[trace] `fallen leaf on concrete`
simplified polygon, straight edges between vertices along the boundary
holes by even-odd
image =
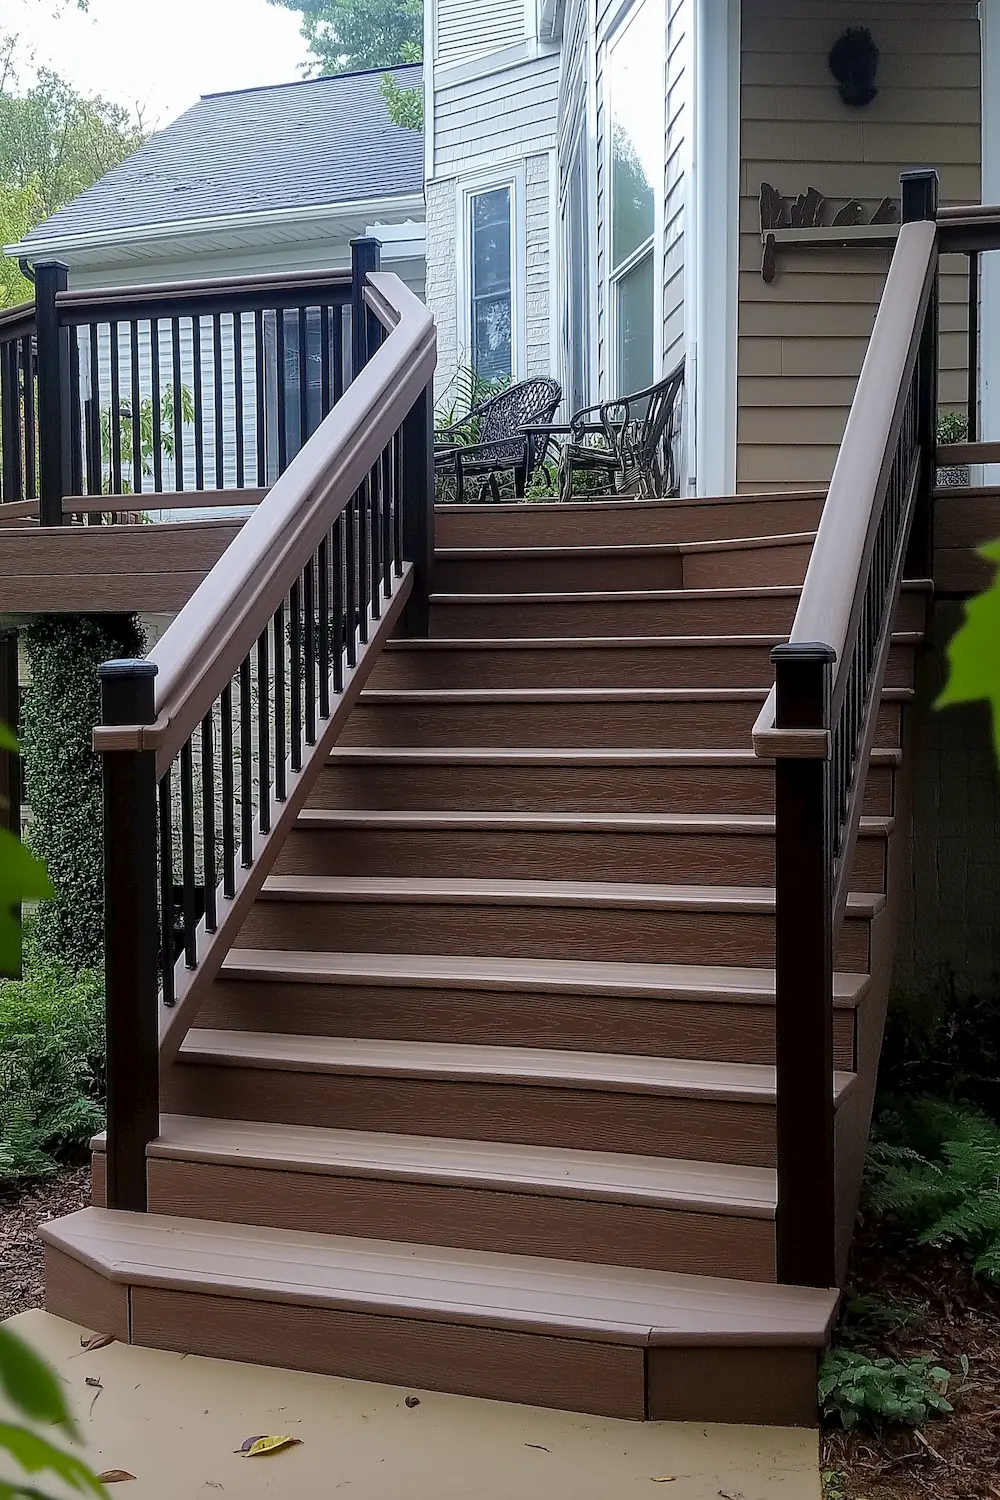
[[[528,1448],[540,1450],[541,1451],[550,1452],[551,1450],[544,1445],[531,1443],[526,1443],[524,1446]]]
[[[97,1350],[107,1346],[114,1342],[113,1336],[106,1334],[95,1334],[88,1336],[81,1336],[80,1343],[82,1349],[89,1351]]]
[[[245,1454],[251,1447],[262,1439],[265,1434],[246,1438],[240,1448],[234,1452]]]
[[[94,1395],[91,1403],[90,1412],[90,1416],[92,1416],[95,1404],[103,1389],[101,1381],[98,1377],[85,1377],[85,1384],[89,1387],[94,1389]]]
[[[677,1477],[678,1476],[666,1475],[660,1476],[652,1476],[652,1482],[657,1483],[662,1483],[675,1482]]]
[[[413,1395],[409,1395],[405,1399],[404,1403],[406,1407],[411,1409],[414,1408],[420,1404],[419,1398]]]
[[[103,1472],[97,1476],[102,1483],[109,1484],[135,1480],[136,1476],[126,1471],[119,1469],[112,1469]]]
[[[258,1437],[247,1439],[242,1446],[240,1451],[248,1458],[268,1455],[276,1453],[292,1446],[301,1445],[302,1439],[285,1435],[266,1435]]]

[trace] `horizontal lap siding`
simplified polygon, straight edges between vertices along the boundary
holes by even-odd
[[[523,38],[525,14],[523,0],[437,0],[436,14],[435,60],[440,64],[456,62],[512,44]]]
[[[830,476],[882,290],[890,251],[778,250],[777,273],[770,287],[761,282],[758,195],[763,180],[788,197],[815,186],[837,209],[851,196],[863,199],[871,211],[882,196],[898,197],[900,171],[930,162],[939,169],[944,202],[978,201],[980,194],[980,69],[977,6],[969,0],[937,0],[927,5],[900,0],[874,0],[862,17],[880,49],[877,99],[863,110],[851,110],[840,102],[826,60],[831,45],[847,26],[859,24],[858,13],[838,0],[819,8],[804,0],[746,0],[742,24],[738,487],[747,490],[825,482]],[[964,392],[967,289],[964,257],[943,261],[941,337],[942,401],[957,402]]]

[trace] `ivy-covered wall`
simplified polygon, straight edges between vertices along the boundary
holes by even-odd
[[[58,960],[78,971],[103,965],[103,805],[101,764],[92,747],[92,731],[100,716],[99,664],[107,659],[142,656],[145,652],[144,634],[137,617],[96,615],[92,616],[47,616],[24,628],[22,636],[30,677],[24,700],[21,733],[26,800],[32,812],[26,842],[45,861],[57,898],[41,904],[35,918],[33,947],[40,957]]]

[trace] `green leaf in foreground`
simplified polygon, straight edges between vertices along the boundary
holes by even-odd
[[[995,748],[1000,760],[1000,568],[992,585],[966,604],[965,622],[950,642],[948,652],[950,670],[947,684],[937,701],[937,707],[983,700],[988,700],[991,706]],[[1000,565],[1000,539],[979,549],[979,556]]]
[[[0,1327],[0,1387],[11,1406],[30,1420],[62,1427],[75,1436],[75,1425],[68,1409],[61,1384],[45,1362],[21,1339],[7,1328]]]
[[[27,850],[9,831],[0,829],[0,974],[12,974],[18,971],[20,950],[20,925],[18,909],[23,901],[49,899],[54,893],[43,863]]]
[[[27,1474],[50,1471],[75,1490],[86,1492],[103,1498],[106,1494],[103,1486],[84,1463],[75,1457],[60,1450],[40,1436],[26,1429],[10,1424],[0,1423],[0,1451],[7,1451]]]

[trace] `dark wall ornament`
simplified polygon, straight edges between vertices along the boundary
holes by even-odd
[[[875,82],[880,53],[868,28],[849,28],[840,36],[831,49],[828,59],[830,69],[837,83],[840,97],[844,104],[853,108],[864,107],[873,101],[878,92]]]
[[[760,226],[763,251],[761,272],[763,281],[769,284],[774,280],[778,245],[776,231],[809,230],[826,231],[827,235],[838,229],[858,229],[865,225],[884,226],[896,224],[900,216],[900,206],[898,198],[884,197],[871,212],[859,198],[847,200],[828,220],[829,201],[813,186],[794,197],[784,196],[770,184],[762,181],[759,196]]]

